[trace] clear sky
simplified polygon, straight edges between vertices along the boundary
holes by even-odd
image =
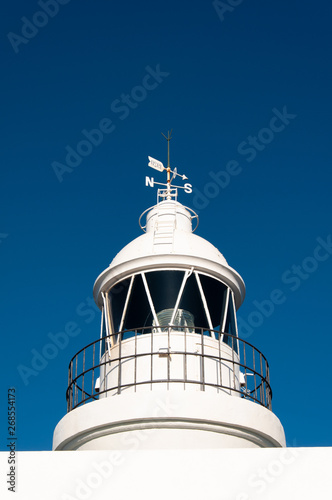
[[[325,0],[316,3],[300,0],[225,0],[226,8],[207,0],[122,2],[65,0],[51,1],[14,0],[2,5],[0,20],[2,70],[1,85],[1,195],[0,234],[1,297],[1,407],[6,409],[8,388],[15,386],[17,399],[18,450],[50,450],[54,427],[66,412],[67,363],[80,348],[99,337],[100,315],[90,304],[94,280],[126,243],[140,235],[137,217],[157,200],[155,190],[145,186],[145,175],[160,175],[147,167],[147,155],[166,161],[166,143],[161,134],[172,128],[171,163],[188,176],[195,189],[193,194],[182,194],[179,201],[199,211],[200,223],[197,234],[211,241],[242,276],[247,286],[246,300],[238,312],[241,334],[265,354],[270,364],[274,411],[284,426],[289,446],[331,446],[331,284],[332,258],[331,189],[331,74],[331,3]],[[78,333],[48,361],[39,361],[38,369],[22,377],[22,365],[31,371],[33,356],[41,356],[46,345],[70,323],[75,322]],[[6,412],[1,413],[2,435],[6,435]],[[270,302],[275,289],[279,290],[279,304]]]

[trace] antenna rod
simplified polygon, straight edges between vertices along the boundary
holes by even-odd
[[[168,162],[167,167],[171,168],[170,167],[170,143],[171,135],[169,134],[172,134],[168,132],[167,143],[168,141]]]
[[[167,140],[168,152],[168,158],[167,167],[160,161],[152,157],[148,156],[149,161],[148,166],[160,172],[167,171],[167,183],[155,182],[153,178],[146,177],[146,185],[149,185],[153,187],[154,183],[165,187],[167,189],[158,189],[158,204],[160,196],[164,200],[173,200],[177,201],[177,192],[178,188],[183,189],[188,193],[192,192],[192,185],[187,183],[183,186],[172,186],[172,182],[177,176],[181,177],[183,181],[189,179],[186,175],[178,173],[177,168],[171,169],[170,162],[170,141],[172,137],[172,130],[169,130],[167,136],[161,132],[162,136]]]
[[[170,164],[170,143],[172,131],[172,128],[171,131],[168,131],[168,135],[166,137],[166,135],[162,133],[162,135],[166,138],[168,145],[168,161],[166,169],[167,171],[167,177],[168,191],[170,188],[170,184],[171,180],[170,175],[171,171]]]

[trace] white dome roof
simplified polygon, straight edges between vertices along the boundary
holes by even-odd
[[[110,266],[111,267],[135,258],[151,255],[164,253],[169,254],[194,256],[201,257],[214,261],[226,266],[228,265],[226,260],[216,247],[206,240],[192,233],[192,227],[191,223],[192,217],[189,211],[184,206],[177,202],[173,201],[164,201],[152,208],[147,215],[147,220],[146,233],[138,237],[123,248],[116,256],[113,260]]]
[[[224,281],[234,291],[237,307],[242,303],[245,293],[245,288],[242,278],[229,265],[218,249],[205,239],[192,233],[192,219],[197,217],[197,215],[192,216],[188,208],[173,200],[164,200],[146,211],[146,226],[141,226],[146,232],[126,245],[115,257],[108,268],[99,276],[95,283],[94,292],[96,303],[101,305],[100,292],[106,290],[116,282],[131,274],[146,270],[166,268],[188,268],[193,267]]]
[[[178,229],[174,229],[172,243],[159,244],[164,247],[169,246],[169,252],[164,253],[202,257],[219,263],[228,267],[227,261],[215,246],[203,238],[191,233]],[[110,265],[112,267],[135,258],[156,254],[160,255],[160,249],[156,241],[152,232],[148,232],[138,237],[125,246],[114,258]]]

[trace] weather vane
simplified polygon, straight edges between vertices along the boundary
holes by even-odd
[[[162,190],[158,188],[158,199],[160,197],[168,199],[177,198],[177,188],[183,189],[187,193],[192,193],[192,185],[188,183],[185,183],[184,186],[176,186],[171,184],[174,178],[178,176],[182,178],[182,180],[187,180],[188,178],[186,175],[177,173],[177,168],[171,169],[170,162],[170,141],[172,137],[172,130],[168,132],[167,136],[162,133],[167,141],[168,145],[168,156],[167,167],[164,166],[162,162],[153,158],[148,156],[149,161],[148,166],[160,172],[167,171],[167,183],[156,182],[153,177],[146,176],[146,186],[154,187],[154,184],[164,186],[167,188]]]

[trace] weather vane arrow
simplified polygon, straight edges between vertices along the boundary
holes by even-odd
[[[161,172],[164,172],[162,171],[167,170],[167,167],[164,167],[163,163],[160,161],[149,156],[148,157],[149,161],[148,166],[152,168]],[[177,176],[180,176],[183,180],[187,180],[188,178],[187,176],[183,174],[179,174],[177,171],[177,168],[174,168],[174,170],[170,169],[170,167],[169,166],[169,170],[173,175],[172,179]]]

